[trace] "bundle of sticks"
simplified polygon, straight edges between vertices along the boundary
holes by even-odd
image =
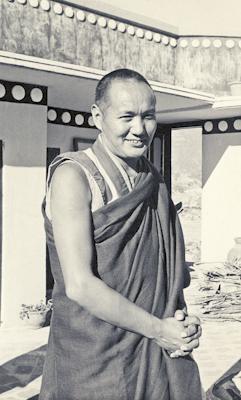
[[[199,306],[202,315],[202,319],[210,319],[223,321],[232,320],[241,321],[241,268],[224,262],[222,265],[216,266],[215,270],[202,271],[202,274],[198,274],[199,291],[200,295],[195,298],[195,304]]]

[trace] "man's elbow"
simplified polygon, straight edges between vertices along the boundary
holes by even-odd
[[[81,306],[88,309],[93,296],[92,297],[93,290],[93,286],[92,282],[93,278],[89,278],[89,279],[82,280],[77,282],[71,282],[66,284],[66,290],[65,288],[66,295],[69,299],[73,301],[78,303]]]

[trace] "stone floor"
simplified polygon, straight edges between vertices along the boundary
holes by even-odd
[[[0,399],[9,400],[21,399],[32,400],[37,400],[41,381],[41,370],[44,358],[49,328],[45,327],[38,330],[19,329],[18,331],[2,329],[0,331]],[[194,356],[199,366],[203,387],[205,391],[219,378],[236,362],[241,358],[241,322],[225,322],[203,321],[203,333],[199,349],[194,351]],[[192,305],[197,289],[194,278],[191,286],[185,290],[186,299],[189,306],[189,312],[198,314],[198,308]]]

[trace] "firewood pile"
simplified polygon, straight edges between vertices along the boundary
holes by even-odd
[[[224,263],[219,263],[215,264],[211,263],[206,265],[204,270],[197,265],[196,276],[197,280],[198,294],[195,298],[193,303],[199,307],[200,315],[203,320],[236,321],[241,321],[241,266],[239,265]]]

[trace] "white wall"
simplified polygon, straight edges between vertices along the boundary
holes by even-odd
[[[1,124],[0,139],[4,141],[3,154],[3,229],[2,258],[2,307],[1,318],[4,326],[17,325],[22,322],[19,318],[20,307],[22,303],[32,304],[45,299],[45,238],[41,208],[41,202],[44,196],[45,188],[47,132],[46,128],[47,106],[0,102],[0,116]]]
[[[234,237],[241,236],[241,133],[228,133],[226,134],[203,135],[203,185],[202,208],[202,261],[212,262],[215,261],[225,261],[228,250],[232,247]]]
[[[95,140],[98,133],[97,129],[85,128],[79,128],[70,126],[66,126],[48,123],[48,132],[47,147],[55,147],[60,148],[60,152],[73,151],[73,138],[83,138]]]

